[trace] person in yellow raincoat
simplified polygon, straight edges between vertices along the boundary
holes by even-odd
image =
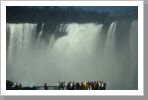
[[[86,88],[87,82],[85,80],[84,85],[84,90],[86,90]]]

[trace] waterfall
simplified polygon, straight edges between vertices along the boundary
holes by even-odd
[[[10,38],[8,50],[9,54],[8,56],[8,60],[9,62],[13,62],[15,60],[20,59],[24,56],[26,55],[25,52],[25,51],[29,49],[29,47],[30,47],[34,44],[32,44],[35,39],[36,30],[37,24],[31,24],[25,23],[27,24],[7,24],[8,29],[9,27],[10,34]]]
[[[42,23],[41,31],[39,33],[37,37],[36,45],[39,45],[40,39],[43,32],[44,23]]]
[[[133,21],[130,28],[128,29],[129,34],[122,34],[123,37],[119,38],[118,34],[118,25],[120,25],[120,22],[115,21],[110,24],[109,28],[106,33],[102,33],[104,25],[103,24],[87,23],[83,24],[75,23],[59,24],[54,31],[50,32],[49,37],[49,42],[48,40],[48,36],[45,40],[43,37],[41,42],[41,36],[44,35],[44,27],[43,29],[45,23],[42,24],[41,30],[36,39],[35,36],[36,36],[37,24],[28,24],[30,23],[22,24],[7,24],[7,30],[10,34],[10,38],[7,52],[7,65],[6,69],[7,71],[6,75],[8,80],[12,80],[13,82],[22,83],[24,87],[33,83],[36,85],[41,86],[46,81],[51,85],[55,86],[58,81],[65,81],[66,83],[70,81],[76,81],[80,82],[89,81],[102,81],[107,82],[107,89],[117,90],[122,89],[134,89],[137,87],[132,87],[128,82],[132,84],[137,81],[137,77],[134,77],[139,73],[137,72],[138,68],[137,62],[138,58],[138,42],[138,28],[137,21]],[[125,65],[122,60],[126,59],[130,57],[130,63]],[[65,32],[68,34],[57,38],[56,35],[61,33]],[[120,46],[117,45],[116,41],[121,39],[126,41],[120,41]],[[116,49],[120,47],[126,48],[126,50]],[[123,35],[128,35],[129,38],[127,38]],[[107,36],[103,39],[102,36]],[[48,30],[48,25],[46,25],[46,26]],[[127,50],[129,55],[124,55],[128,53]],[[129,69],[128,73],[126,70]],[[120,53],[123,55],[118,55]]]
[[[30,57],[32,54],[32,48],[34,47],[35,39],[36,30],[37,24],[31,24],[27,23],[23,24],[7,24],[7,26],[9,29],[10,37],[8,49],[7,64],[6,70],[7,76],[6,74],[6,79],[11,80],[15,82],[19,80],[20,79],[25,81],[28,79],[24,79],[27,75],[24,74],[27,72],[25,71],[29,69],[27,68],[29,64],[28,59],[29,60],[32,58]],[[27,61],[28,63],[26,63]]]
[[[66,31],[69,34],[66,36],[64,36],[60,38],[57,40],[56,41],[51,52],[53,61],[54,62],[54,66],[58,68],[62,74],[59,77],[64,80],[64,78],[66,78],[70,80],[71,78],[66,75],[70,75],[73,79],[79,79],[79,77],[75,77],[75,75],[71,73],[72,72],[67,70],[72,70],[78,73],[76,75],[81,77],[81,71],[82,69],[84,73],[88,73],[87,71],[91,65],[93,65],[94,55],[96,55],[95,49],[96,49],[97,42],[96,39],[98,34],[100,34],[102,26],[101,24],[96,25],[92,23],[88,24],[83,24],[73,23],[71,24],[67,24]],[[95,66],[91,66],[93,67]]]
[[[55,55],[57,54],[61,55],[66,56],[80,55],[87,56],[92,55],[93,51],[95,48],[96,42],[96,38],[99,31],[100,27],[102,27],[102,25],[86,24],[80,24],[75,23],[67,25],[66,32],[69,34],[66,36],[62,37],[56,41],[54,46],[53,48],[53,52],[57,51],[56,52]]]
[[[132,56],[134,56],[134,52],[137,52],[138,48],[138,21],[136,20],[131,23],[130,34],[130,48],[132,57],[134,58],[136,58]]]
[[[113,22],[112,22],[109,28],[106,39],[104,53],[104,57],[105,59],[104,60],[108,59],[108,57],[112,59],[115,55],[115,42],[116,36],[115,38],[116,33],[116,29],[117,21]]]
[[[50,50],[52,49],[55,42],[55,38],[53,33],[52,36],[50,38],[49,46],[49,50]],[[49,51],[49,52],[50,52],[50,51]]]
[[[138,89],[138,21],[136,20],[132,22],[131,25],[129,38],[130,50],[130,62],[131,62],[129,70],[130,70],[129,79],[127,83],[131,83],[132,84],[128,84],[128,89]]]
[[[113,21],[115,22],[112,22],[108,30],[106,38],[104,50],[103,57],[103,66],[106,70],[105,71],[105,73],[108,73],[106,71],[110,71],[108,70],[112,71],[112,69],[115,69],[117,63],[116,58],[116,52],[115,54],[116,48],[115,50],[116,46],[115,44],[116,34],[116,29],[117,21]]]

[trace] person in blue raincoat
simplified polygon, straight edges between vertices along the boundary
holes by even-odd
[[[33,90],[34,86],[33,82],[30,86],[31,90],[32,88]]]

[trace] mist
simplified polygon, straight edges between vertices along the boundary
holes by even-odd
[[[105,24],[91,23],[82,23],[84,24],[76,23],[69,23],[61,24],[57,25],[53,32],[46,36],[46,38],[42,36],[47,33],[45,31],[45,25],[50,31],[50,27],[45,23],[41,24],[38,32],[38,23],[30,24],[32,23],[27,23],[13,24],[7,23],[7,34],[9,34],[9,41],[7,49],[7,58],[6,75],[6,79],[15,82],[20,83],[24,86],[29,86],[32,82],[36,86],[43,86],[44,82],[47,82],[48,86],[56,86],[58,81],[65,82],[76,81],[74,82],[95,81],[102,81],[107,83],[107,90],[138,90],[138,20],[132,21],[114,21],[110,24],[108,28],[103,28]],[[62,33],[67,33],[66,34],[57,38],[55,33]]]

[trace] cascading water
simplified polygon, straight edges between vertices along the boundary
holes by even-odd
[[[108,58],[112,58],[108,60],[111,60],[114,56],[115,58],[115,47],[116,49],[115,45],[115,41],[116,37],[115,39],[116,31],[116,29],[117,21],[113,22],[112,22],[109,28],[106,39],[104,53],[104,60],[107,60]]]
[[[46,48],[41,42],[45,42],[40,40],[43,30],[42,31],[44,24],[43,24],[40,32],[37,38],[37,41],[35,41],[35,36],[36,32],[37,24],[7,24],[7,31],[9,28],[10,37],[8,49],[7,73],[7,79],[16,82],[21,82],[25,87],[33,83],[36,85],[41,86],[46,81],[50,85],[55,86],[58,81],[65,81],[66,83],[70,81],[82,82],[87,81],[103,81],[107,82],[107,89],[125,89],[125,84],[120,80],[123,78],[127,78],[129,74],[123,75],[125,74],[120,73],[124,67],[121,63],[119,63],[123,61],[118,58],[116,51],[117,47],[115,41],[116,39],[117,21],[112,22],[109,28],[105,42],[104,48],[100,48],[100,41],[103,24],[96,24],[92,23],[80,24],[76,23],[62,24],[58,26],[55,30],[53,34],[50,34],[50,40]],[[55,37],[55,32],[66,32],[68,35],[60,37],[57,39]],[[138,31],[134,32],[135,28],[134,27],[138,25],[136,21],[132,23],[131,28],[130,34],[136,33]],[[129,44],[133,44],[131,46],[135,47],[136,42],[132,40],[136,38],[131,38]],[[130,62],[134,64],[135,60]],[[130,37],[136,36],[134,35],[130,35]],[[135,48],[130,50],[134,51]],[[121,51],[122,54],[126,53]],[[133,83],[134,79],[133,81],[132,79],[131,84]],[[37,45],[40,48],[36,48]],[[135,75],[134,71],[132,75]],[[133,55],[132,53],[129,54]],[[133,53],[136,54],[136,52]],[[133,57],[130,58],[133,59]]]
[[[55,38],[53,33],[51,37],[50,36],[49,48],[48,46],[49,52],[51,52],[51,48],[52,49],[55,42]]]
[[[130,47],[131,53],[131,57],[135,58],[136,58],[137,55],[134,55],[137,54],[138,46],[138,21],[136,20],[131,23],[130,36]],[[135,52],[136,52],[137,53],[135,53]],[[136,57],[134,57],[134,56],[135,56]]]
[[[51,52],[53,61],[51,62],[54,62],[54,66],[60,70],[59,72],[60,74],[59,79],[64,80],[66,79],[71,80],[77,80],[81,81],[84,77],[81,77],[84,75],[81,75],[83,71],[83,74],[87,74],[90,72],[92,72],[92,70],[95,66],[93,66],[95,58],[94,55],[96,55],[95,48],[97,44],[96,38],[98,33],[99,34],[100,34],[102,25],[101,24],[97,25],[93,24],[94,23],[86,24],[80,24],[74,23],[72,24],[68,24],[66,30],[66,32],[69,34],[66,36],[64,36],[58,39],[55,43]],[[93,76],[88,76],[86,79],[88,80],[93,78]],[[88,67],[92,67],[92,69],[88,69],[90,68]],[[75,73],[76,71],[76,75]]]
[[[39,45],[41,37],[41,36],[43,32],[44,23],[42,23],[41,31],[39,33],[37,37],[36,45]]]
[[[128,85],[127,84],[129,90],[130,89],[138,89],[138,21],[136,20],[131,23],[130,33],[129,37],[130,36],[129,40],[130,46],[130,60],[131,64],[130,62],[130,69],[129,67],[130,72],[129,76],[129,80],[127,81]],[[132,84],[128,84],[132,82],[133,82],[134,84],[135,85]]]
[[[6,68],[7,72],[6,79],[12,80],[14,81],[18,81],[18,79],[21,79],[16,77],[20,77],[23,78],[24,74],[25,76],[26,69],[29,64],[30,63],[25,63],[27,62],[29,57],[31,56],[27,56],[32,54],[32,49],[34,45],[35,41],[35,37],[37,24],[31,24],[25,23],[27,24],[7,24],[7,26],[9,30],[10,35],[9,38],[10,36],[9,44],[7,52],[8,52],[7,62],[7,66]]]
[[[27,54],[24,54],[26,50],[27,50],[33,45],[33,41],[31,40],[35,40],[35,37],[37,24],[7,24],[8,29],[9,27],[10,35],[10,39],[8,51],[9,53],[8,61],[11,62],[16,61],[14,60],[20,59]]]
[[[119,77],[120,77],[120,73],[119,75],[118,71],[120,67],[118,64],[120,63],[117,61],[116,46],[116,41],[115,43],[116,37],[116,33],[117,35],[116,31],[117,21],[113,21],[115,22],[112,22],[108,30],[105,42],[104,50],[103,55],[102,65],[103,67],[102,66],[103,71],[101,72],[104,78],[103,80],[105,80],[109,78],[109,76],[110,76],[112,80],[109,82],[108,86],[110,87],[114,87],[114,89],[118,89],[116,87],[116,82],[121,83],[117,81],[119,80],[115,80]]]

